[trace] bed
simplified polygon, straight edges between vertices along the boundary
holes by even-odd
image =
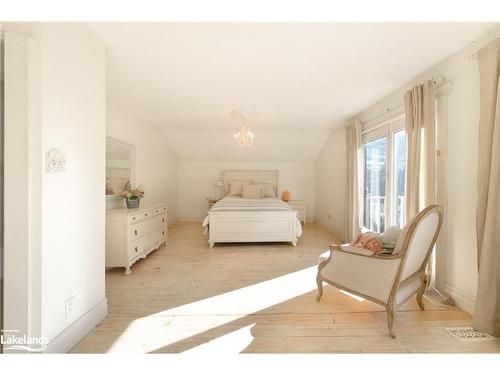
[[[273,170],[222,170],[223,192],[224,197],[212,206],[202,224],[208,234],[208,242],[211,248],[217,243],[232,242],[288,242],[295,246],[302,233],[302,228],[298,216],[298,212],[294,210],[286,203],[274,197],[270,197],[259,199],[246,199],[234,196],[228,196],[230,181],[236,180],[245,182],[270,184],[277,193],[277,171]]]

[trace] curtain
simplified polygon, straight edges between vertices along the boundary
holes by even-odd
[[[474,328],[485,331],[495,336],[500,336],[500,86],[499,82],[500,70],[500,39],[495,39],[478,53],[480,80],[480,109],[478,167],[478,192],[476,214],[477,248],[478,254],[479,279],[473,323]]]
[[[344,240],[350,242],[355,236],[359,230],[360,224],[360,202],[361,196],[359,188],[360,184],[360,156],[359,156],[361,148],[361,125],[358,121],[346,125],[346,146],[347,168],[347,197],[345,219],[345,236]]]
[[[404,97],[406,116],[405,125],[407,145],[407,166],[406,179],[405,183],[406,187],[405,193],[406,197],[405,213],[407,222],[425,207],[436,202],[436,117],[435,110],[436,90],[434,81],[427,81],[423,84],[418,85],[406,92]]]

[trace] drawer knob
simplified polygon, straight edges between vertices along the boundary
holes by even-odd
[[[136,245],[135,250],[135,252],[138,252],[138,247]]]
[[[164,223],[164,218],[162,218],[162,223]]]
[[[134,231],[134,232],[137,237],[137,233],[138,233],[136,228]]]
[[[145,215],[146,216],[148,216],[147,212]]]
[[[162,235],[166,234],[165,233],[163,229],[162,231]]]
[[[136,217],[131,218],[134,220],[136,220]]]

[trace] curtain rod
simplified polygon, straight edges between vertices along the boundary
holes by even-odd
[[[397,120],[404,117],[405,107],[404,103],[393,107],[386,107],[384,112],[366,121],[360,121],[362,128],[362,134],[366,133],[379,128],[390,122]],[[436,83],[436,92],[437,98],[443,93],[448,91],[448,87],[452,85],[452,81],[447,80],[445,76],[438,75],[430,79]]]

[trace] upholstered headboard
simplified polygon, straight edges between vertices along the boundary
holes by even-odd
[[[279,186],[277,186],[278,174],[277,170],[222,170],[223,191],[223,195],[226,196],[229,191],[229,183],[231,180],[248,181],[260,183],[268,183],[272,185],[276,193]]]

